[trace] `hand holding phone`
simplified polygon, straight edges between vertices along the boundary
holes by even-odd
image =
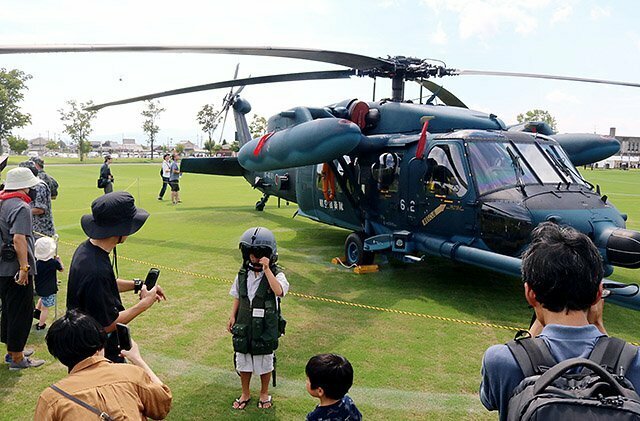
[[[147,288],[147,290],[151,290],[156,284],[157,280],[159,276],[160,270],[156,268],[151,268],[148,273],[145,280],[145,285]]]
[[[131,349],[131,344],[130,331],[128,326],[124,324],[118,323],[116,325],[116,329],[118,340],[119,346],[121,350],[127,350],[127,351]]]

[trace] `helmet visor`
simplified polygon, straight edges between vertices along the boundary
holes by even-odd
[[[259,259],[265,257],[270,258],[272,253],[271,249],[268,247],[252,247],[247,250],[248,254],[252,254],[253,255],[257,258]]]

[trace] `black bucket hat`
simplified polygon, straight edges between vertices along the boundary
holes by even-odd
[[[89,238],[98,239],[102,239],[115,236],[128,236],[138,231],[144,224],[149,215],[149,213],[142,209],[135,206],[133,196],[127,192],[119,191],[106,194],[94,200],[91,206],[92,215],[83,215],[81,219],[81,226]]]

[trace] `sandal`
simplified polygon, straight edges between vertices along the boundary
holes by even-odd
[[[267,400],[264,401],[260,400],[258,401],[257,406],[258,408],[263,409],[268,409],[272,407],[273,405],[272,397],[273,396],[269,395]]]
[[[232,405],[232,409],[239,410],[244,410],[249,402],[251,401],[251,398],[241,401],[239,396],[239,398],[234,399],[234,404]]]

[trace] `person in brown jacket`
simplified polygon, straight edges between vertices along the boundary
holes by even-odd
[[[130,351],[121,350],[123,354],[132,364],[112,363],[104,357],[103,349],[106,339],[106,334],[102,326],[90,316],[75,310],[71,310],[52,324],[46,337],[47,345],[50,353],[69,369],[69,375],[42,392],[37,403],[34,419],[39,421],[99,419],[92,411],[97,414],[101,412],[111,417],[103,419],[125,419],[129,420],[164,419],[171,409],[172,397],[171,391],[154,373],[141,357],[137,345],[133,340]]]

